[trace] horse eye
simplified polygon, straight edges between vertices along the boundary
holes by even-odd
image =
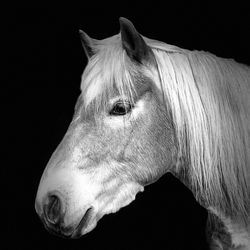
[[[132,105],[128,102],[124,102],[120,101],[116,103],[115,104],[110,112],[110,115],[114,115],[116,116],[121,115],[125,115],[131,111],[132,107]]]

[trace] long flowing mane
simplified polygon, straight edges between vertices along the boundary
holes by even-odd
[[[134,84],[140,80],[142,75],[151,78],[164,97],[164,101],[167,108],[171,113],[178,143],[179,157],[185,159],[185,164],[183,173],[191,188],[198,199],[207,206],[215,207],[232,218],[243,219],[246,223],[249,219],[250,213],[250,68],[232,60],[220,58],[206,52],[191,51],[183,49],[143,37],[147,44],[153,51],[157,64],[157,69],[148,66],[140,67],[131,62],[121,45],[120,33],[110,38],[99,41],[95,41],[96,45],[96,53],[90,60],[83,74],[81,88],[86,109],[92,104],[97,108],[107,105],[110,94],[115,90],[132,98],[135,89]]]

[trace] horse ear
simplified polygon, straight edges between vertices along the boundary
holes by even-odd
[[[84,31],[80,30],[79,31],[80,37],[83,48],[88,59],[94,55],[94,39],[93,39],[87,35]]]
[[[148,60],[151,54],[151,50],[146,44],[146,43],[142,37],[137,31],[132,23],[128,19],[121,17],[119,19],[120,24],[120,28],[122,44],[123,47],[126,51],[129,57],[134,60],[140,63],[144,60]]]

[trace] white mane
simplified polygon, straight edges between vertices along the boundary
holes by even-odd
[[[115,88],[121,93],[127,93],[132,97],[135,81],[138,77],[138,72],[150,77],[164,96],[165,103],[172,115],[179,146],[179,156],[186,159],[185,172],[191,188],[199,200],[208,206],[214,207],[233,218],[242,218],[247,221],[250,215],[250,68],[231,60],[219,58],[209,53],[194,51],[193,52],[143,37],[147,44],[152,48],[157,64],[157,70],[152,67],[139,67],[132,63],[121,46],[120,34],[101,41],[96,44],[96,54],[90,61],[85,70],[81,87],[86,108],[92,102],[97,108],[106,103],[110,94]]]

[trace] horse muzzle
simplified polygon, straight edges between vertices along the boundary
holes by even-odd
[[[65,225],[65,217],[66,213],[65,202],[61,196],[56,193],[49,193],[44,200],[42,206],[37,202],[35,203],[35,207],[38,214],[42,222],[47,230],[51,233],[64,238],[78,238],[82,235],[82,231],[87,228],[90,220],[93,216],[93,211],[94,211],[93,207],[88,208],[78,222],[71,225]],[[73,221],[73,217],[69,219]]]

